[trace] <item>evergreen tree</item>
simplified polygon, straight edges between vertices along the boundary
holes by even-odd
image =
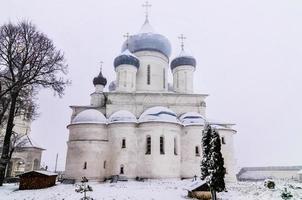
[[[219,135],[216,130],[211,128],[208,125],[203,133],[203,137],[202,141],[203,145],[203,157],[201,165],[201,172],[202,176],[201,178],[206,181],[210,188],[212,195],[212,200],[216,200],[216,192],[221,192],[225,190],[225,184],[224,179],[226,171],[224,167],[224,160],[221,153],[221,141]]]
[[[204,180],[205,180],[205,178],[209,176],[208,166],[210,158],[209,159],[210,146],[211,136],[212,130],[210,126],[211,125],[206,125],[204,131],[203,129],[202,146],[202,154],[201,169],[201,179]]]

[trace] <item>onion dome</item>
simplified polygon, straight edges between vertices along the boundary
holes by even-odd
[[[181,123],[185,126],[194,125],[205,125],[206,120],[205,119],[202,115],[196,112],[188,112],[183,114],[182,114],[179,119]]]
[[[177,57],[173,59],[170,65],[170,66],[172,70],[177,67],[179,66],[188,65],[195,67],[196,67],[196,59],[192,56],[188,54],[182,49],[180,53]]]
[[[160,122],[175,123],[179,124],[176,113],[165,107],[157,106],[148,109],[142,113],[139,119],[139,123],[148,122]]]
[[[115,68],[121,65],[125,64],[135,66],[137,68],[139,68],[139,59],[127,49],[125,49],[121,54],[114,59],[114,66]]]
[[[112,81],[109,85],[109,91],[111,92],[116,90],[116,81]]]
[[[98,76],[93,79],[93,84],[96,85],[101,85],[106,86],[107,82],[107,80],[102,74],[102,70],[100,70],[100,72]]]
[[[107,119],[106,118],[100,111],[93,109],[88,109],[86,110],[85,110],[76,115],[74,119],[73,119],[71,124],[85,124],[89,123],[98,124],[105,124],[107,123]]]
[[[167,57],[169,58],[171,53],[171,45],[168,39],[164,36],[155,32],[150,24],[148,19],[146,19],[145,22],[142,27],[138,34],[133,35],[126,41],[124,43],[122,47],[122,52],[129,48],[129,50],[133,53],[140,51],[148,50],[149,51],[155,51],[159,52],[163,54]]]
[[[109,118],[109,122],[110,124],[115,123],[137,123],[137,120],[135,116],[130,112],[126,110],[122,110],[118,111],[112,114]]]

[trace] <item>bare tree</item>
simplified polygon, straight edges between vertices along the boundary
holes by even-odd
[[[21,94],[29,90],[34,94],[41,88],[49,88],[53,90],[55,94],[62,96],[65,88],[69,81],[60,76],[67,73],[67,66],[65,63],[64,56],[62,52],[56,49],[52,41],[44,34],[38,31],[34,25],[28,22],[22,22],[16,25],[11,23],[0,26],[0,91],[1,89],[0,98],[7,97],[9,101],[9,106],[7,109],[6,132],[5,133],[0,161],[0,187],[3,183],[6,168],[10,158],[9,153],[10,153],[11,137],[13,133],[14,121],[17,110],[18,99],[20,99]]]

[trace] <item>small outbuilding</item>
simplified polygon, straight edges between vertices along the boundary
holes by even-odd
[[[59,174],[53,172],[38,170],[33,170],[35,171],[30,171],[19,175],[20,179],[19,189],[21,190],[34,189],[40,189],[50,187],[55,185],[57,176]]]
[[[195,198],[203,200],[211,200],[212,197],[209,186],[208,185],[205,181],[200,180],[198,181],[194,181],[190,186],[186,188],[188,191],[188,197],[193,198]]]

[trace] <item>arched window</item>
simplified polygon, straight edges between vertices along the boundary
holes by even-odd
[[[185,80],[184,83],[185,81],[184,85],[185,83],[185,90],[189,89],[187,87],[187,72],[184,72],[184,76]]]
[[[126,139],[124,137],[122,140],[122,148],[126,148]]]
[[[124,81],[123,84],[125,88],[127,85],[127,71],[124,71]]]
[[[151,154],[151,136],[147,136],[146,141],[146,154]]]
[[[147,67],[147,84],[150,85],[151,81],[151,68],[149,64]]]
[[[165,149],[164,142],[164,138],[162,135],[160,138],[160,154],[165,154],[165,150],[164,147]]]
[[[87,162],[84,162],[83,169],[87,169]]]
[[[177,77],[176,79],[177,79],[176,83],[176,87],[179,88],[179,73],[177,72],[176,71],[177,75],[176,73]]]
[[[222,144],[226,144],[225,139],[224,137],[221,137],[221,142]]]
[[[124,165],[121,165],[120,168],[120,174],[124,174]]]
[[[174,137],[174,155],[178,155],[177,141],[177,137]]]
[[[195,146],[195,154],[196,156],[200,156],[199,146]]]
[[[165,90],[166,80],[166,72],[164,68],[163,70],[163,87]]]
[[[104,169],[106,169],[106,161],[104,161],[103,166]]]

